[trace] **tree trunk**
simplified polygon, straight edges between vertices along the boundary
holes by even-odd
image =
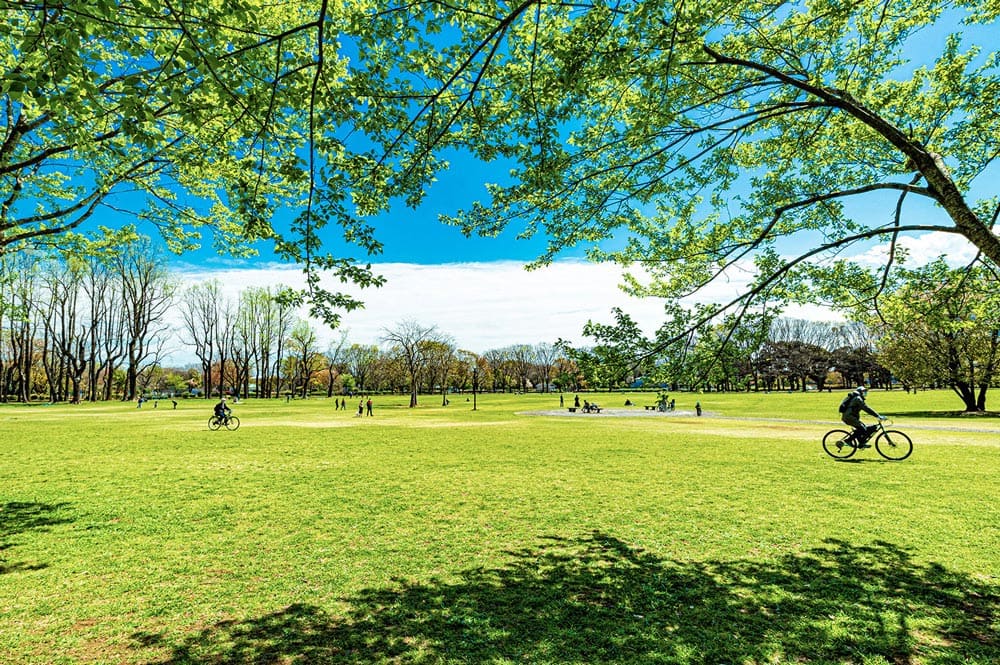
[[[989,387],[987,383],[985,383],[980,385],[980,389],[978,395],[976,403],[977,411],[982,412],[986,412],[986,395]]]
[[[971,413],[983,411],[978,406],[975,391],[971,385],[965,382],[956,382],[952,387],[955,393],[962,399],[965,406],[965,412]],[[985,398],[985,394],[982,396]]]
[[[71,402],[73,404],[77,404],[81,403],[81,390],[82,376],[74,374],[70,377],[72,387]]]

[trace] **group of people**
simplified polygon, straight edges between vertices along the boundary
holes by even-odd
[[[225,421],[231,413],[231,409],[227,403],[227,399],[224,395],[214,407],[214,414]],[[373,402],[370,396],[367,400],[361,399],[358,405],[357,416],[373,416]],[[336,398],[335,403],[335,410],[346,410],[347,402],[347,398]]]
[[[582,411],[586,413],[595,412],[600,412],[601,407],[594,403],[593,404],[586,400],[583,401],[583,404],[581,408],[581,401],[579,395],[574,396],[573,406],[571,410],[576,409],[582,409]],[[564,403],[564,399],[562,394],[560,394],[559,399],[560,407],[563,407]]]
[[[137,409],[141,409],[144,402],[149,401],[150,398],[140,395],[137,399]],[[170,399],[173,406],[173,410],[177,408],[178,402],[174,399]],[[158,408],[159,399],[153,399],[154,404],[154,408]]]
[[[842,422],[853,427],[853,436],[858,447],[863,448],[869,447],[868,440],[874,432],[878,429],[877,425],[866,426],[860,419],[861,411],[865,412],[881,420],[886,419],[866,404],[867,386],[861,385],[846,396],[839,407]],[[224,395],[214,407],[214,415],[225,420],[231,413],[231,409],[227,404],[227,399]],[[358,402],[357,416],[373,416],[373,400],[369,397]],[[336,398],[335,405],[336,410],[346,410],[347,398]],[[582,407],[585,412],[601,409],[597,405],[585,400]],[[674,400],[661,399],[660,403],[672,411],[674,407]],[[574,397],[574,407],[581,408],[580,399],[578,395]],[[697,416],[702,414],[701,405],[699,401],[696,405]],[[562,405],[562,395],[559,401]]]
[[[367,400],[363,399],[359,400],[357,412],[356,416],[362,416],[364,415],[373,416],[373,402],[370,396]],[[335,410],[346,410],[348,401],[346,397],[342,398],[335,398]]]

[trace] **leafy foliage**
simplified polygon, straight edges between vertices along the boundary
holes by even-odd
[[[340,123],[346,110],[341,80],[347,61],[337,53],[331,21],[336,17],[328,4],[276,5],[255,0],[165,3],[70,0],[59,4],[4,3],[0,43],[0,104],[3,120],[0,148],[0,253],[43,244],[63,244],[82,223],[105,209],[127,209],[158,229],[170,248],[178,253],[210,240],[217,250],[242,256],[254,253],[256,241],[273,240],[280,255],[305,265],[315,313],[335,321],[334,307],[351,308],[359,304],[348,296],[324,292],[314,270],[330,269],[343,280],[368,286],[381,283],[368,267],[322,254],[319,232],[330,220],[342,224],[344,241],[370,253],[380,250],[369,229],[352,215],[342,187],[320,197],[315,186],[319,165],[334,166],[342,154],[335,142],[321,139],[313,129],[321,122]],[[275,214],[287,209],[303,211],[289,229],[275,226]],[[350,157],[337,168],[351,173]]]
[[[906,381],[916,385],[941,384],[949,386],[963,400],[967,411],[985,411],[987,390],[994,382],[1000,360],[1000,298],[996,290],[997,276],[980,267],[960,270],[952,269],[941,259],[922,268],[904,271],[899,283],[892,285],[891,295],[885,298],[878,319],[872,318],[871,324],[880,330],[879,351],[885,365]]]
[[[316,270],[331,270],[343,281],[377,286],[382,280],[349,254],[381,251],[370,217],[398,203],[417,206],[455,150],[510,169],[488,188],[488,198],[445,218],[470,234],[495,235],[510,227],[527,236],[544,233],[551,243],[538,262],[550,261],[564,247],[585,244],[595,258],[642,266],[631,286],[637,292],[681,297],[744,268],[756,276],[744,299],[806,297],[812,292],[789,278],[829,276],[804,269],[855,244],[878,240],[890,242],[889,267],[901,234],[935,230],[963,236],[994,264],[1000,262],[1000,240],[993,230],[1000,206],[986,187],[994,175],[1000,119],[992,103],[1000,94],[997,54],[962,36],[962,26],[997,31],[996,2],[961,0],[781,3],[700,1],[502,3],[495,0],[271,4],[256,0],[159,3],[70,0],[59,5],[7,3],[0,35],[0,101],[6,122],[0,147],[0,248],[64,237],[104,205],[138,208],[176,250],[190,248],[207,232],[220,250],[246,252],[256,240],[273,240],[280,254],[305,266],[314,313],[335,322],[337,309],[357,306],[355,299],[323,289]],[[944,26],[956,28],[933,55],[925,55],[928,36]],[[301,212],[286,230],[273,223],[281,208]],[[885,214],[856,214],[853,198],[882,208]],[[788,240],[807,248],[788,258]]]
[[[382,153],[376,166],[392,174],[366,180],[361,188],[419,199],[449,149],[467,150],[483,160],[510,165],[509,174],[488,187],[489,197],[446,219],[470,234],[495,235],[512,226],[525,236],[544,233],[551,243],[539,262],[549,261],[563,248],[583,243],[594,257],[643,267],[631,286],[640,293],[682,297],[740,269],[755,270],[756,280],[742,295],[748,299],[807,298],[812,292],[788,278],[827,276],[802,270],[853,245],[881,239],[890,243],[889,266],[899,235],[934,230],[963,236],[994,262],[1000,261],[1000,240],[991,229],[999,209],[995,199],[977,200],[972,192],[994,172],[1000,117],[989,102],[1000,90],[996,55],[962,38],[961,26],[997,28],[997,13],[991,3],[932,0],[854,3],[667,2],[507,3],[478,0],[455,6],[436,3],[391,3],[375,15],[356,38],[360,56],[349,64],[351,80],[371,90],[367,117],[358,126]],[[943,26],[956,26],[939,52],[926,56],[927,35]],[[856,215],[853,199],[884,210],[884,214]],[[799,255],[786,256],[789,239],[804,248]]]

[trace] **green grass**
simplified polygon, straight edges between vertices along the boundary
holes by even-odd
[[[208,432],[209,403],[185,401],[176,409],[111,405],[0,407],[0,663],[737,663],[995,663],[1000,661],[1000,420],[951,417],[956,399],[947,393],[875,393],[868,400],[914,438],[915,453],[903,463],[881,462],[873,450],[860,453],[856,464],[825,457],[818,439],[835,424],[839,394],[675,395],[681,413],[700,400],[707,414],[624,418],[559,413],[557,396],[479,396],[477,412],[459,396],[445,409],[434,396],[412,411],[401,396],[376,398],[374,418],[355,418],[353,410],[333,412],[331,400],[248,402],[235,407],[244,424],[238,432]],[[601,406],[620,408],[624,395],[599,395]],[[652,395],[631,395],[639,411]]]

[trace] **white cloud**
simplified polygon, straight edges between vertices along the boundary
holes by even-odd
[[[612,264],[599,264],[567,259],[533,271],[526,271],[521,262],[509,261],[431,265],[387,263],[373,267],[388,280],[382,288],[362,290],[336,283],[326,287],[345,290],[365,301],[364,309],[343,314],[341,329],[346,330],[351,343],[378,344],[384,329],[407,319],[435,327],[452,337],[458,347],[478,352],[519,343],[555,342],[559,337],[575,344],[586,343],[581,333],[586,321],[612,322],[611,308],[618,306],[628,313],[648,335],[663,323],[663,302],[655,298],[638,299],[625,294],[619,287],[622,280],[621,268]],[[304,284],[300,268],[273,266],[253,269],[188,269],[180,274],[185,282],[219,279],[226,294],[235,299],[245,287],[287,285],[298,289]],[[734,298],[752,277],[737,271],[729,280],[719,280],[699,295],[704,302],[723,302]],[[822,320],[837,320],[841,317],[819,307],[799,306],[787,308],[785,316]],[[192,362],[182,346],[173,356],[174,362]],[[332,339],[336,334],[315,323],[324,339]]]
[[[918,267],[925,265],[941,256],[945,256],[949,264],[956,266],[967,264],[975,257],[977,249],[967,239],[958,234],[938,232],[930,232],[924,234],[900,237],[897,244],[908,252],[907,266]],[[890,247],[889,243],[881,243],[856,256],[853,260],[865,266],[881,266],[885,265]]]
[[[620,291],[621,271],[616,266],[578,261],[562,261],[534,271],[526,271],[519,261],[425,265],[394,263],[378,264],[374,269],[388,280],[382,288],[361,290],[340,284],[328,284],[327,288],[344,290],[366,302],[364,309],[343,314],[341,328],[348,330],[351,342],[377,344],[383,330],[405,320],[437,326],[440,331],[453,337],[459,347],[479,352],[516,343],[554,342],[559,338],[581,343],[581,329],[589,319],[609,321],[611,307],[621,306],[649,333],[662,323],[663,307],[659,300],[633,298]],[[297,288],[303,285],[302,271],[293,267],[270,267],[258,269],[189,270],[181,276],[189,282],[218,278],[223,285],[223,290],[233,297],[246,287],[284,284]]]
[[[621,280],[620,270],[613,265],[564,261],[530,272],[517,262],[450,264],[434,266],[410,266],[399,264],[380,266],[389,281],[386,287],[368,295],[366,311],[347,314],[344,319],[345,326],[377,337],[376,329],[406,319],[433,324],[454,337],[459,346],[477,351],[518,343],[553,342],[560,337],[576,342],[582,341],[580,333],[587,320],[609,320],[611,307],[619,306],[630,313],[645,330],[652,331],[662,321],[662,302],[652,299],[634,299],[617,288]]]

